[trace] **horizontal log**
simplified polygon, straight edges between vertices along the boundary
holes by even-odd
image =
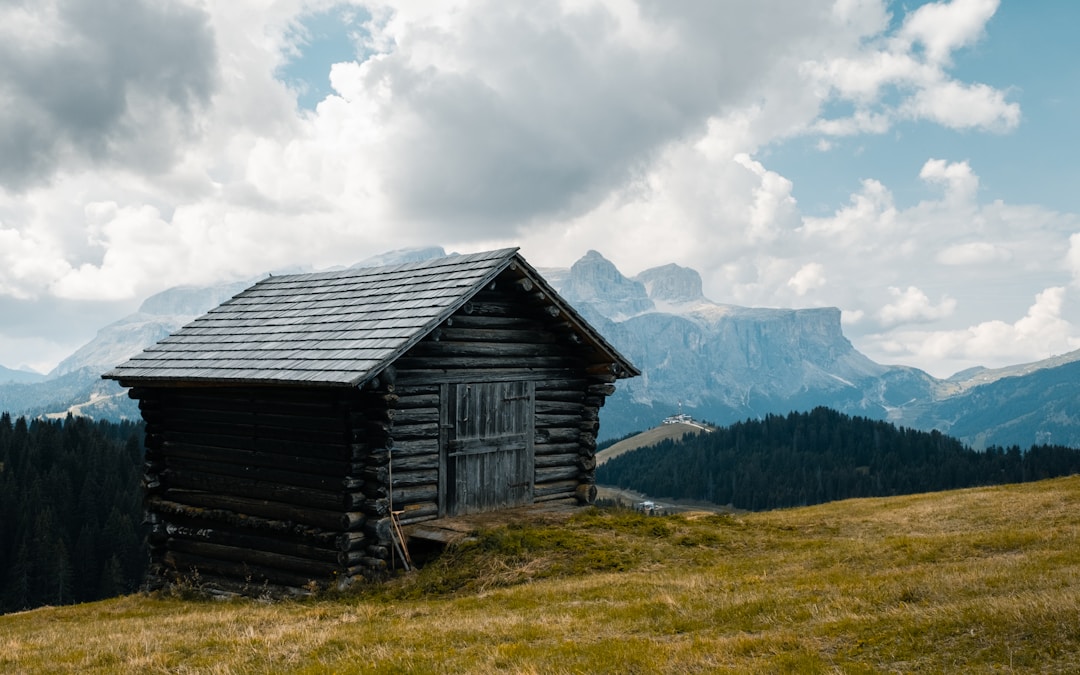
[[[331,573],[317,579],[311,574],[292,571],[246,562],[222,559],[180,551],[168,551],[164,557],[164,563],[182,578],[197,574],[201,580],[206,574],[217,574],[230,578],[248,582],[255,591],[260,583],[267,582],[300,589],[309,586],[312,581],[330,582],[335,576]]]
[[[427,469],[434,469],[438,467],[440,462],[439,454],[431,453],[423,455],[408,456],[402,457],[395,453],[391,457],[390,465],[395,475],[400,471],[404,472]]]
[[[341,463],[337,475],[320,475],[297,469],[311,469],[311,465],[300,462],[287,468],[278,466],[260,466],[256,464],[225,463],[211,460],[209,456],[190,457],[174,453],[169,457],[168,464],[170,468],[204,471],[210,473],[247,479],[266,481],[331,492],[349,491],[358,489],[362,483],[361,479],[345,472],[353,467],[351,463]]]
[[[393,437],[396,442],[412,440],[419,440],[437,438],[439,429],[437,418],[433,421],[428,423],[401,425],[394,424],[393,433]]]
[[[541,414],[537,413],[535,416],[535,427],[560,427],[577,428],[583,421],[580,414],[557,414],[549,413]]]
[[[404,506],[410,503],[425,502],[437,500],[439,492],[437,483],[436,484],[423,485],[395,488],[392,490],[393,502],[393,509],[399,510]]]
[[[329,388],[316,388],[308,387],[301,389],[288,386],[254,386],[242,387],[166,387],[160,389],[162,402],[171,407],[179,406],[196,408],[202,406],[211,408],[228,406],[237,410],[257,410],[269,412],[287,412],[302,408],[345,411],[367,396],[351,387]]]
[[[580,457],[576,451],[572,453],[544,455],[536,455],[534,459],[536,468],[543,468],[559,466],[576,466]]]
[[[175,538],[170,538],[167,544],[168,550],[198,555],[207,558],[260,565],[265,567],[311,575],[311,578],[330,578],[342,571],[338,562],[327,562],[244,547]]]
[[[576,360],[563,355],[547,356],[522,355],[504,356],[483,356],[455,355],[451,358],[444,356],[413,356],[409,353],[399,359],[403,371],[408,370],[440,369],[463,370],[499,369],[508,367],[534,369],[550,369],[573,368],[577,365]]]
[[[574,496],[561,493],[538,498],[534,501],[538,503],[555,504],[564,504],[567,506],[580,506],[579,502]]]
[[[228,510],[236,513],[273,519],[288,520],[301,524],[337,531],[354,531],[362,527],[365,520],[364,513],[359,511],[349,512],[312,508],[277,502],[230,495],[211,494],[197,490],[171,489],[164,495],[168,500],[187,505],[207,508]]]
[[[444,336],[443,340],[436,342],[420,342],[405,354],[408,359],[419,358],[462,359],[486,357],[497,357],[502,360],[508,357],[560,357],[565,358],[569,357],[567,347],[553,342],[538,342],[532,341],[522,342],[449,341]],[[576,362],[576,358],[571,358],[571,362]]]
[[[313,433],[341,435],[349,426],[349,414],[342,411],[334,411],[332,416],[305,414],[302,409],[292,415],[274,414],[259,412],[241,412],[225,410],[193,410],[181,408],[162,408],[156,411],[144,411],[144,418],[148,423],[165,425],[169,428],[182,429],[193,426],[205,429],[212,430],[235,426],[254,427],[267,430],[306,430]]]
[[[444,328],[441,335],[441,340],[452,342],[474,342],[504,344],[518,343],[522,344],[555,343],[559,338],[553,333],[533,328],[516,328],[511,326],[479,327],[463,327],[461,325]]]
[[[534,444],[551,443],[564,443],[579,442],[583,433],[577,429],[559,428],[538,428],[535,433]]]
[[[501,302],[496,300],[484,301],[474,296],[473,300],[466,303],[455,317],[461,314],[481,317],[485,316],[492,317],[517,317],[521,310],[520,304],[509,302]]]
[[[417,502],[405,506],[398,516],[399,523],[403,525],[433,519],[439,515],[439,506],[434,500],[429,502]]]
[[[576,373],[572,376],[566,376],[559,378],[551,378],[536,382],[536,388],[539,396],[539,392],[553,392],[562,391],[579,393],[585,391],[591,381]]]
[[[560,400],[542,399],[537,395],[534,405],[535,413],[540,414],[573,415],[581,415],[586,408],[581,401],[573,400]]]
[[[385,467],[380,467],[376,469],[370,469],[365,472],[365,477],[376,484],[385,485],[392,478],[394,487],[402,487],[437,483],[438,479],[437,461],[434,467],[418,470],[400,470],[396,466],[392,472]]]
[[[589,384],[586,391],[590,394],[606,396],[612,396],[615,392],[615,388],[614,384],[601,384]]]
[[[558,494],[572,495],[580,484],[579,480],[562,480],[545,483],[537,483],[534,487],[534,498],[539,499],[545,497]]]
[[[203,541],[214,544],[247,548],[324,562],[337,563],[342,552],[335,547],[325,548],[274,537],[261,536],[228,529],[164,524],[157,527],[169,540],[178,540]]]
[[[577,454],[581,452],[582,446],[577,441],[566,443],[534,443],[534,455],[539,456],[553,454],[559,454],[572,453]]]
[[[404,395],[400,396],[395,409],[400,412],[406,410],[425,408],[438,408],[440,400],[439,394],[436,390],[434,393],[419,393],[406,396]]]
[[[399,398],[398,407],[401,407],[402,401],[407,398],[416,396],[435,395],[439,394],[439,386],[428,383],[402,385],[399,381],[396,392]]]
[[[564,377],[574,370],[567,368],[504,368],[487,368],[480,370],[463,370],[439,368],[414,369],[407,371],[401,370],[398,377],[411,383],[470,383],[490,381],[540,381],[546,378],[555,378]]]
[[[379,407],[377,408],[368,408],[348,414],[346,422],[348,428],[363,428],[367,422],[372,420],[379,421],[391,421],[395,418],[396,410],[388,407]]]
[[[420,455],[439,454],[439,442],[436,436],[410,440],[395,440],[393,447],[392,454],[395,459],[405,457]]]
[[[548,328],[550,323],[537,317],[481,315],[476,313],[470,314],[458,312],[447,320],[444,324],[443,328],[496,328],[500,327],[542,331]]]
[[[177,524],[192,527],[228,527],[236,530],[272,533],[274,537],[306,542],[328,548],[335,547],[339,550],[350,550],[363,541],[363,534],[359,532],[343,532],[302,525],[290,520],[271,519],[224,509],[207,508],[183,504],[155,496],[149,496],[145,502],[148,518],[155,525]]]
[[[316,458],[299,455],[289,455],[252,450],[206,446],[175,442],[167,442],[164,447],[165,453],[161,456],[171,461],[176,457],[191,461],[203,461],[237,465],[243,467],[250,466],[278,470],[290,471],[322,477],[333,480],[345,480],[345,476],[352,475],[362,470],[367,462],[345,459],[334,460]],[[365,450],[348,453],[365,457],[369,453]]]
[[[338,443],[316,443],[300,440],[290,440],[277,438],[227,435],[216,435],[194,431],[190,432],[172,431],[167,436],[168,442],[207,447],[216,447],[265,452],[320,459],[347,460],[353,454],[352,449],[355,444],[347,442],[344,437]]]
[[[535,477],[534,479],[537,484],[546,483],[562,480],[578,479],[582,470],[575,464],[570,466],[542,467],[537,467],[535,471]]]
[[[341,490],[333,492],[260,480],[254,480],[233,476],[208,473],[202,471],[182,468],[168,468],[162,475],[162,481],[168,490],[177,489],[192,489],[211,493],[271,501],[318,509],[347,511],[354,510],[363,500],[363,495]]]
[[[399,427],[417,424],[438,423],[439,417],[439,410],[436,403],[436,407],[418,408],[396,410],[394,418],[394,424],[395,436]]]

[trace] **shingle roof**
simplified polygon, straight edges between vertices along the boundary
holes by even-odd
[[[513,248],[481,253],[450,256],[416,263],[309,274],[271,276],[259,282],[103,376],[126,384],[147,381],[237,382],[356,386],[371,378],[446,319],[503,270],[516,261],[528,276],[549,290],[552,297],[587,341],[612,355],[628,374],[637,371],[558,297]]]

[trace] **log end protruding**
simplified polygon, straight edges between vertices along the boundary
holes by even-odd
[[[597,489],[595,485],[591,484],[580,484],[575,491],[575,496],[580,505],[590,505],[595,502],[597,495]]]

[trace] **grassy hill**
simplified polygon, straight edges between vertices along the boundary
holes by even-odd
[[[691,514],[651,518],[625,511],[587,510],[567,522],[506,526],[482,532],[476,542],[460,546],[410,576],[320,599],[271,603],[243,600],[219,601],[136,595],[102,602],[0,616],[0,672],[299,672],[526,672],[978,672],[991,671],[1080,672],[1080,476],[1034,483],[901,497],[852,500],[805,508],[739,515]]]
[[[681,423],[665,424],[655,427],[621,440],[596,453],[597,464],[599,465],[634,449],[656,445],[663,441],[670,440],[676,441],[688,434],[696,434],[708,430],[699,425]]]

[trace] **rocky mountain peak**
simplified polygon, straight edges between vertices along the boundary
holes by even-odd
[[[236,282],[227,282],[204,287],[186,286],[174,287],[151,296],[144,301],[139,309],[139,313],[160,316],[180,316],[193,318],[201,315],[237,294],[252,284],[255,279]]]
[[[654,301],[677,303],[699,302],[705,300],[702,289],[702,280],[700,274],[695,270],[677,265],[673,263],[648,269],[632,278],[644,284],[648,297]]]
[[[564,298],[576,306],[587,306],[612,319],[624,318],[654,309],[654,305],[641,282],[632,280],[622,275],[613,264],[596,251],[590,250],[570,268],[569,274],[560,290]]]

